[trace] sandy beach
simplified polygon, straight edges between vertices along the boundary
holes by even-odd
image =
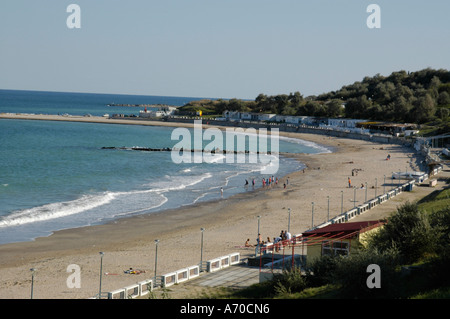
[[[311,227],[311,208],[314,201],[314,225],[327,221],[327,196],[330,196],[330,218],[341,212],[341,191],[344,191],[344,211],[353,207],[354,189],[348,187],[348,177],[357,188],[356,203],[364,203],[364,192],[359,187],[367,182],[369,198],[374,196],[376,182],[378,195],[382,193],[385,174],[387,189],[391,184],[390,175],[399,169],[420,170],[418,164],[422,161],[411,149],[397,145],[379,144],[358,140],[336,138],[320,135],[279,132],[284,135],[299,138],[332,147],[335,152],[327,154],[290,154],[307,165],[307,169],[289,175],[289,183],[284,190],[282,181],[276,187],[247,192],[225,199],[158,213],[122,219],[110,224],[58,231],[51,236],[28,242],[0,245],[0,298],[30,298],[31,276],[30,268],[37,269],[34,279],[34,298],[50,299],[89,298],[97,294],[99,285],[100,251],[104,252],[103,265],[102,290],[109,291],[124,287],[153,276],[155,263],[155,239],[159,239],[157,275],[163,274],[196,264],[200,261],[201,228],[205,227],[203,261],[235,252],[241,253],[241,259],[254,253],[253,249],[241,248],[248,237],[255,244],[259,224],[256,216],[261,215],[260,228],[262,239],[273,238],[288,227],[288,208],[291,208],[291,234],[299,234]],[[67,269],[72,263],[81,267],[81,288],[68,288],[66,281],[70,274]],[[183,126],[177,123],[148,122],[104,119],[98,118],[96,122],[128,124]],[[123,274],[129,268],[145,270],[143,274],[137,275]],[[30,119],[25,115],[9,116],[2,114],[0,118]],[[80,121],[94,121],[94,119],[79,117]],[[62,117],[48,118],[39,118],[34,119],[58,120]],[[352,170],[356,170],[358,175],[352,176]],[[385,160],[389,153],[392,159]]]

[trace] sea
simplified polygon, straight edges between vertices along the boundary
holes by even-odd
[[[283,183],[282,177],[305,167],[303,163],[291,158],[279,156],[279,170],[275,174],[263,175],[265,163],[238,162],[228,163],[219,157],[214,162],[188,163],[175,163],[170,152],[149,152],[132,150],[133,147],[146,148],[171,148],[180,141],[172,138],[173,127],[28,120],[0,119],[0,244],[28,241],[51,235],[55,231],[105,223],[139,214],[148,214],[213,200],[217,200],[263,187],[262,180],[273,176]],[[202,98],[133,95],[0,90],[0,113],[57,114],[102,116],[106,114],[122,114],[138,116],[141,107],[109,106],[123,104],[165,104],[179,106]],[[326,147],[299,139],[279,137],[279,151],[293,153],[328,153],[332,151]]]

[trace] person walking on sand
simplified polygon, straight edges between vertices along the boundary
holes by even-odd
[[[221,192],[221,197],[223,197],[223,190],[222,186],[220,190]]]
[[[351,180],[349,176],[348,179],[348,187],[351,188]]]

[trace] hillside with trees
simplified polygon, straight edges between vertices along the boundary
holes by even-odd
[[[323,117],[335,117],[358,118],[379,121],[420,124],[433,122],[432,125],[440,126],[442,131],[450,131],[450,127],[448,123],[450,114],[450,72],[443,69],[437,70],[428,68],[415,72],[397,71],[387,76],[377,74],[371,77],[367,76],[361,80],[345,86],[338,90],[314,96],[305,97],[298,91],[293,93],[273,95],[260,94],[252,101],[236,99],[224,100],[202,100],[189,103],[179,109],[181,113],[187,114],[196,110],[202,110],[205,115],[221,115],[224,110],[261,113],[272,113],[284,115],[289,115]]]

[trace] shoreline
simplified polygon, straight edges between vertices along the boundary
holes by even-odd
[[[307,166],[305,172],[299,171],[289,174],[289,184],[284,190],[282,183],[271,189],[259,189],[234,195],[229,198],[200,203],[150,214],[129,217],[105,224],[58,231],[47,237],[41,237],[34,241],[0,245],[0,298],[29,298],[30,268],[38,268],[35,279],[35,298],[90,298],[98,291],[100,251],[104,251],[103,272],[116,275],[103,276],[103,291],[111,291],[153,276],[155,255],[155,238],[160,240],[158,251],[158,275],[193,265],[200,261],[200,228],[205,227],[203,261],[239,251],[242,259],[254,254],[254,249],[241,248],[248,237],[251,243],[255,243],[257,234],[257,216],[261,215],[261,233],[264,240],[268,237],[273,238],[288,227],[287,207],[293,209],[290,225],[293,236],[311,228],[311,201],[315,202],[315,226],[327,220],[327,195],[332,199],[330,218],[340,214],[341,190],[345,195],[344,212],[353,206],[353,189],[347,187],[347,177],[351,177],[356,186],[366,181],[370,189],[376,177],[380,180],[415,157],[420,164],[420,159],[413,151],[402,146],[309,134],[283,132],[283,136],[295,137],[333,148],[333,153],[309,154],[289,154]],[[67,288],[66,280],[69,275],[66,270],[69,264],[81,265],[81,289]],[[147,273],[132,277],[122,272],[128,268],[144,269]],[[118,124],[143,124],[133,120],[119,123],[114,120],[107,122]],[[355,168],[360,169],[359,176],[352,176],[350,171]],[[171,126],[181,126],[187,123],[162,123]],[[384,160],[388,152],[393,155],[390,161]],[[378,188],[382,187],[379,181]]]
[[[123,120],[119,119],[112,119],[95,116],[71,116],[53,115],[18,113],[0,113],[0,119],[18,120],[53,121],[57,121],[100,124],[125,125],[132,125],[173,127],[178,125],[175,123],[143,120],[127,119]],[[130,216],[118,217],[108,221],[101,221],[91,225],[69,226],[66,228],[49,230],[48,235],[42,235],[26,240],[19,240],[15,242],[0,243],[0,245],[16,244],[29,242],[33,242],[40,238],[44,238],[52,236],[56,232],[78,229],[86,227],[91,227],[114,223],[118,220],[151,214],[158,214],[168,211],[172,211],[187,207],[191,207],[212,202],[212,203],[244,193],[249,194],[263,190],[261,186],[257,186],[253,189],[250,184],[247,190],[242,190],[235,194],[227,195],[224,188],[224,197],[215,199],[184,204],[177,208],[166,208],[154,210],[140,214],[131,214]],[[279,156],[296,160],[302,167],[307,165],[298,159],[299,153],[286,153],[280,152]],[[332,150],[322,145],[314,143],[312,147],[318,150],[318,154],[332,152]],[[211,125],[202,124],[202,129],[211,128],[211,127],[223,130],[230,128]],[[186,123],[178,123],[182,126],[188,128],[194,128],[194,124]],[[287,133],[283,135],[281,131],[280,136],[298,138]],[[278,176],[281,185],[283,179],[286,179],[286,176]],[[106,149],[110,148],[119,149],[122,147],[101,147]],[[298,168],[291,168],[292,174]],[[259,179],[255,185],[260,185]],[[167,152],[167,149],[162,150]],[[308,142],[306,140],[301,141]],[[154,149],[157,151],[160,149]]]

